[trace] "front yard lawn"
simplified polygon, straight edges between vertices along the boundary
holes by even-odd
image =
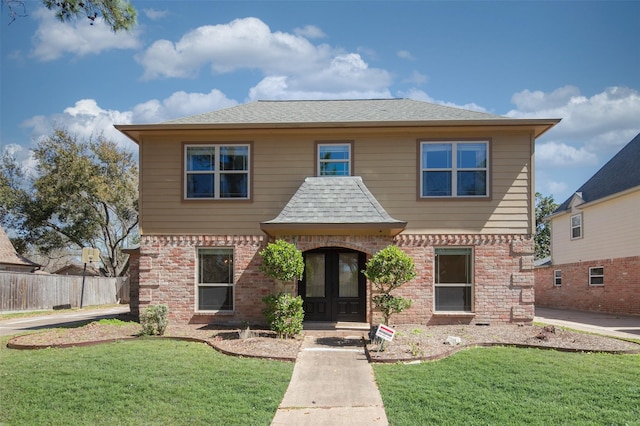
[[[224,424],[269,425],[288,386],[293,369],[293,363],[239,358],[222,355],[205,344],[165,339],[150,338],[85,347],[37,350],[11,350],[6,348],[7,338],[0,340],[0,424],[129,425],[167,425]]]
[[[587,353],[577,354],[548,350],[496,347],[472,349],[460,352],[447,359],[415,365],[374,365],[375,376],[380,389],[390,425],[420,425],[435,424],[458,425],[491,425],[514,424],[545,425],[559,424],[600,425],[640,425],[640,355],[618,355]]]

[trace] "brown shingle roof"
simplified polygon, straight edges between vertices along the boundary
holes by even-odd
[[[0,264],[14,265],[27,266],[31,266],[36,267],[40,265],[31,261],[18,254],[12,244],[7,235],[2,227],[0,227]]]

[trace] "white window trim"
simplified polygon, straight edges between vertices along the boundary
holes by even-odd
[[[595,266],[597,267],[589,267],[589,286],[600,287],[604,286],[604,267],[600,266]],[[602,278],[602,283],[598,283],[596,284],[592,283],[592,278]],[[593,274],[593,269],[602,269],[602,274]]]
[[[251,146],[247,143],[237,144],[239,143],[218,143],[216,144],[184,144],[184,150],[183,173],[184,186],[183,191],[183,199],[191,201],[196,200],[247,200],[251,198]],[[220,147],[247,147],[247,170],[233,170],[223,171],[219,169]],[[247,174],[247,197],[220,197],[220,174]],[[216,163],[214,169],[210,171],[188,171],[188,148],[211,148],[212,146],[215,150],[215,159]],[[214,190],[214,197],[188,197],[188,175],[192,174],[213,174],[215,183]]]
[[[195,283],[195,298],[194,296],[195,304],[194,309],[195,313],[207,313],[205,314],[217,313],[230,314],[235,312],[236,302],[236,291],[235,287],[236,283],[235,274],[235,252],[234,247],[220,246],[214,246],[210,247],[197,247],[195,252],[196,256],[195,263],[195,275],[194,279]],[[200,266],[199,259],[199,254],[200,250],[207,250],[210,249],[227,249],[231,251],[232,255],[232,283],[199,283],[199,270]],[[232,287],[233,291],[232,310],[203,310],[199,309],[199,287]]]
[[[562,271],[558,269],[553,271],[553,285],[558,287],[562,285]]]
[[[456,246],[442,246],[434,248],[433,283],[433,314],[458,314],[460,315],[471,314],[475,312],[475,253],[474,247]],[[436,283],[436,269],[435,265],[436,259],[436,249],[471,249],[471,270],[469,271],[471,283],[452,283],[440,284]],[[470,311],[445,311],[436,309],[436,298],[435,291],[437,287],[470,287],[471,289]]]
[[[490,145],[489,140],[466,140],[456,141],[442,140],[438,141],[434,140],[428,141],[420,141],[419,164],[419,194],[421,199],[448,199],[471,198],[486,198],[490,197]],[[457,164],[457,148],[458,144],[484,144],[486,147],[487,163],[485,168],[464,168],[458,169]],[[452,145],[452,161],[451,168],[429,168],[423,167],[422,161],[423,153],[423,146],[430,144],[448,144]],[[427,171],[451,171],[451,190],[452,194],[447,196],[434,196],[424,195],[423,180],[423,173]],[[481,195],[457,195],[457,171],[485,171],[486,175],[485,182],[485,194]]]
[[[569,224],[570,230],[570,238],[571,240],[575,240],[583,238],[584,230],[582,213],[577,213],[579,214],[574,214],[570,216]],[[573,224],[573,218],[577,216],[580,220],[580,222],[579,226],[574,227]],[[573,232],[574,228],[579,228],[580,232],[580,235],[576,237],[573,236]]]
[[[322,169],[321,166],[322,163],[348,163],[348,169],[349,173],[347,176],[353,176],[353,156],[352,143],[348,142],[318,142],[316,150],[316,168],[318,177],[332,177],[330,176],[344,177],[344,175],[322,175],[321,172]],[[325,147],[328,146],[346,146],[348,149],[348,160],[338,159],[321,160],[320,153],[321,147]]]

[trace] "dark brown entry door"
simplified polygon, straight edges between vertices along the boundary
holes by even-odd
[[[329,321],[333,322],[342,321],[363,322],[365,318],[365,298],[366,294],[365,277],[361,272],[365,266],[365,254],[356,251],[334,248],[327,248],[305,252],[305,270],[304,277],[299,286],[299,292],[302,296],[304,301],[305,321]]]

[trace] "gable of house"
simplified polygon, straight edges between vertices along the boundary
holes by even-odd
[[[17,253],[6,233],[2,227],[0,227],[0,271],[27,272],[32,272],[40,266],[36,263],[31,261]]]

